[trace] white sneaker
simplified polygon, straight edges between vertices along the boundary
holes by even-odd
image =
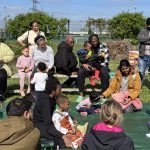
[[[150,138],[150,133],[147,133],[146,136]]]

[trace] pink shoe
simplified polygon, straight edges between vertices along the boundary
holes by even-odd
[[[90,78],[90,83],[93,87],[94,86],[96,85],[94,79],[96,78],[93,76],[91,77]]]
[[[98,107],[95,111],[95,113],[100,113],[101,111],[100,107],[99,109]]]
[[[100,71],[99,70],[95,70],[95,72],[94,76],[96,80],[100,80],[99,75]]]
[[[80,112],[81,115],[85,117],[89,114],[86,112]]]

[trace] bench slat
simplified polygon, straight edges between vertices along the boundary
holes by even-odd
[[[62,74],[55,74],[52,76],[59,78],[69,77],[73,78],[77,78],[77,75],[73,75],[69,76]]]
[[[10,77],[14,79],[15,78],[19,78],[19,74],[17,73],[14,74]]]
[[[62,88],[62,92],[79,92],[79,89],[77,88]],[[8,90],[7,89],[6,93],[10,93],[11,95],[11,93],[18,94],[20,93],[20,90],[19,89],[11,90],[12,89]],[[85,92],[91,92],[94,91],[90,88],[87,88],[86,87]],[[100,89],[94,89],[95,91],[100,92]]]
[[[65,78],[69,77],[73,78],[77,78],[77,75],[73,75],[69,76],[61,74],[55,74],[52,76],[59,78]],[[17,73],[16,73],[12,75],[11,78],[19,78],[19,74]]]

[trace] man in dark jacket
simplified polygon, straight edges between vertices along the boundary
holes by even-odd
[[[149,68],[150,68],[150,17],[149,17],[146,22],[146,28],[142,29],[138,35],[137,37],[140,43],[139,52],[140,57],[139,58],[139,70],[141,74],[142,82],[143,82],[144,77],[146,69]]]
[[[36,104],[35,105],[33,113],[33,120],[34,124],[40,131],[40,136],[41,138],[45,138],[49,140],[53,140],[54,142],[54,148],[58,147],[57,146],[57,145],[61,148],[67,146],[67,147],[71,147],[72,145],[70,139],[67,138],[67,137],[57,130],[56,129],[52,121],[52,115],[55,109],[56,102],[55,97],[61,94],[61,87],[57,80],[48,80],[46,83],[46,89],[45,87],[46,95],[44,92],[39,95],[38,95]]]
[[[73,52],[73,50],[74,40],[72,36],[67,36],[65,41],[62,41],[58,46],[58,50],[55,56],[55,60],[56,72],[62,74],[69,75],[67,76],[73,75],[76,71],[77,73],[77,69],[76,67],[78,63],[75,55]],[[77,80],[74,78],[69,78],[68,80],[64,82],[64,85],[69,86],[74,82]]]

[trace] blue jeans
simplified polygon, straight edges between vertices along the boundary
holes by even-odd
[[[140,56],[138,60],[139,71],[141,75],[141,77],[142,83],[143,83],[145,72],[147,68],[150,68],[150,56],[144,55],[145,56]]]

